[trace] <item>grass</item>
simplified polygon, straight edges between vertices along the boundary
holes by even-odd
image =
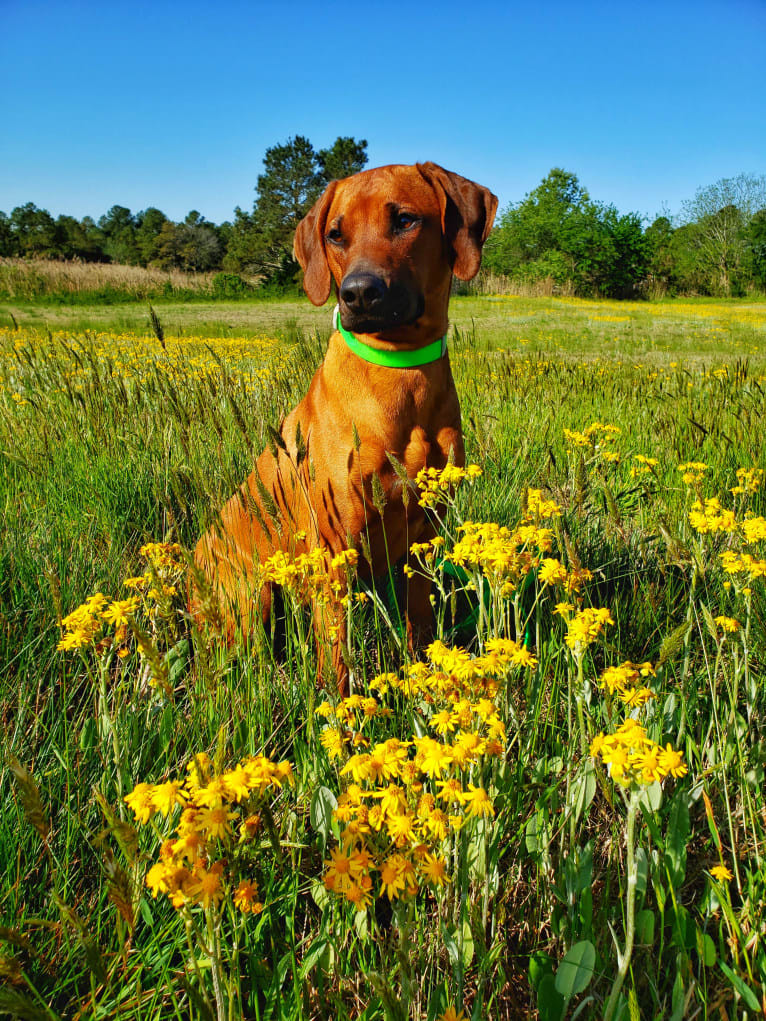
[[[468,456],[484,473],[460,486],[443,527],[451,551],[459,521],[494,522],[512,531],[490,549],[509,587],[491,586],[492,570],[471,567],[474,583],[491,587],[481,611],[470,591],[456,600],[436,561],[422,560],[448,593],[439,604],[447,645],[459,641],[479,663],[459,668],[493,705],[505,739],[448,771],[489,796],[495,815],[472,814],[469,800],[453,811],[465,824],[428,843],[450,882],[428,884],[416,855],[417,895],[378,896],[389,855],[416,853],[409,841],[393,849],[385,828],[356,837],[378,860],[368,907],[356,912],[323,864],[345,853],[333,807],[348,789],[352,747],[333,737],[333,720],[376,743],[438,735],[437,652],[419,693],[371,687],[377,674],[410,670],[384,602],[352,603],[350,654],[360,692],[380,707],[366,720],[319,689],[307,621],[288,590],[283,647],[262,633],[231,649],[213,635],[187,632],[179,570],[138,551],[153,540],[191,546],[308,384],[329,327],[329,312],[300,303],[156,305],[165,332],[161,344],[140,308],[42,308],[24,303],[0,311],[0,467],[0,678],[6,749],[2,772],[0,1010],[21,1017],[430,1018],[464,1010],[466,1017],[757,1017],[766,989],[764,831],[765,820],[764,577],[724,572],[723,551],[766,557],[764,541],[745,542],[745,516],[765,514],[757,473],[736,495],[737,469],[765,470],[766,306],[733,302],[610,303],[560,299],[455,297],[451,356],[462,404]],[[141,825],[122,799],[137,785],[185,777],[188,760],[204,751],[216,776],[252,755],[292,763],[294,786],[271,779],[242,802],[227,794],[234,830],[207,845],[221,865],[221,899],[173,907],[165,893],[153,898],[144,881],[179,817],[156,812]],[[687,775],[617,784],[589,746],[598,733],[614,734],[631,711],[653,740],[681,751]],[[97,591],[110,601],[141,596],[123,633],[105,622],[79,650],[59,653],[60,620]],[[641,681],[655,696],[633,711],[598,683],[605,668],[629,661],[654,667]],[[492,635],[527,646],[537,663],[490,667],[484,659]],[[589,644],[566,643],[578,610],[607,609],[612,619]],[[532,520],[549,535],[518,532],[532,486],[562,509]],[[254,880],[263,911],[244,911],[233,899],[241,879]],[[709,504],[707,523],[688,517],[694,501],[716,496],[737,527]],[[461,732],[487,737],[475,714],[439,740],[457,745]],[[543,582],[541,558],[558,559],[569,582]],[[246,811],[261,819],[250,839],[238,841]],[[154,594],[122,585],[148,571]],[[735,618],[742,627],[728,633],[715,617]],[[424,792],[436,792],[435,777],[421,771]],[[362,789],[377,786],[356,762]],[[455,613],[463,631],[448,633]]]

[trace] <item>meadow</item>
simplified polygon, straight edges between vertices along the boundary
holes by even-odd
[[[322,560],[271,563],[265,568],[284,585],[284,621],[227,645],[213,629],[192,627],[185,608],[187,553],[307,386],[330,331],[330,312],[299,301],[177,304],[51,307],[21,302],[0,307],[0,702],[3,724],[0,907],[0,1013],[22,1018],[380,1019],[753,1018],[766,1016],[766,519],[766,304],[746,301],[607,302],[500,295],[453,297],[450,354],[462,407],[469,470],[420,479],[419,497],[439,515],[439,542],[416,550],[412,567],[433,576],[438,640],[413,661],[385,578],[369,589],[354,583],[354,555],[348,556],[349,593],[336,593],[347,616],[354,691],[345,702],[319,683],[305,598],[322,587]]]

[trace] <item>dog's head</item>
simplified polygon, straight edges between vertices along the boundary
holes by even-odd
[[[341,320],[344,327],[356,333],[385,334],[385,339],[416,342],[446,331],[447,305],[452,274],[467,281],[479,271],[482,247],[493,224],[498,199],[487,189],[430,162],[413,166],[388,166],[362,172],[342,181],[333,181],[297,227],[294,254],[304,271],[304,288],[312,303],[322,305],[329,296],[333,277],[337,283]]]

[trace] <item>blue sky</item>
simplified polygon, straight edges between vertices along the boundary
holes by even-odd
[[[504,207],[534,188],[553,165],[573,171],[594,198],[652,217],[666,206],[674,214],[699,186],[742,172],[766,174],[766,0],[696,0],[692,2],[489,2],[482,0],[432,2],[220,2],[0,0],[0,211],[30,200],[54,213],[99,216],[116,202],[137,211],[153,204],[177,220],[194,207],[216,223],[231,218],[236,204],[250,210],[265,148],[296,134],[306,134],[319,149],[341,134],[367,138],[370,165],[431,159],[493,188]]]

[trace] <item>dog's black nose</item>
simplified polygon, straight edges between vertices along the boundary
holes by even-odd
[[[371,273],[358,272],[349,274],[343,279],[340,289],[340,297],[349,311],[356,314],[379,312],[385,301],[387,293],[387,289],[383,280]]]

